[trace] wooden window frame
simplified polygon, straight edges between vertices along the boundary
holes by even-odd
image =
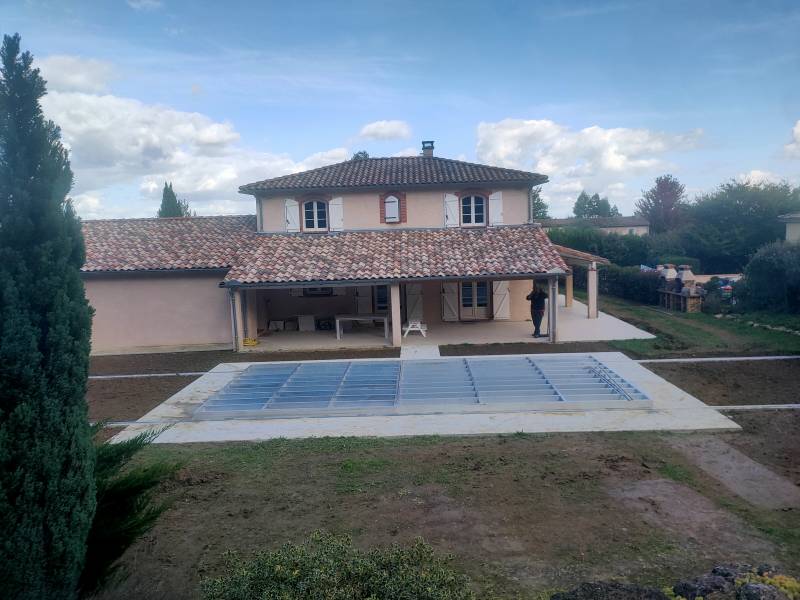
[[[326,233],[330,231],[330,216],[329,203],[328,199],[315,197],[313,198],[306,198],[300,201],[299,204],[301,231],[309,233]],[[317,227],[313,228],[306,227],[305,210],[306,204],[313,203],[320,203],[324,205],[326,226],[322,228]],[[318,224],[318,215],[315,208],[314,220]]]
[[[489,198],[491,192],[484,190],[466,190],[457,194],[458,200],[458,204],[459,226],[467,228],[474,228],[487,227],[490,221],[489,214]],[[484,223],[464,223],[463,218],[463,200],[466,198],[474,198],[479,197],[483,199],[484,215]],[[474,199],[471,203],[472,218],[474,219],[475,212],[474,209]]]

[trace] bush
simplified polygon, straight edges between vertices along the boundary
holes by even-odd
[[[621,267],[614,265],[598,267],[598,292],[646,304],[659,304],[658,289],[660,282],[658,274],[654,272],[643,272],[637,267]],[[584,267],[573,267],[574,284],[577,288],[585,290],[586,286],[587,271]]]
[[[800,313],[800,243],[789,243],[781,241],[768,244],[759,249],[744,269],[744,279],[735,286],[735,292],[742,310],[764,310],[796,313]]]
[[[648,257],[649,244],[646,236],[639,236],[632,234],[621,235],[613,233],[605,233],[589,227],[567,227],[550,229],[548,235],[553,243],[605,257],[615,264],[626,266],[638,266],[646,262]]]
[[[96,458],[95,474],[97,495],[97,507],[87,541],[86,558],[80,581],[81,595],[86,598],[96,592],[112,580],[119,567],[118,559],[131,544],[154,525],[156,520],[167,507],[165,503],[156,502],[154,498],[156,488],[176,471],[177,465],[162,462],[131,466],[131,460],[160,434],[162,430],[143,433],[131,439],[118,443],[103,442],[95,446]],[[95,425],[95,431],[102,429],[103,423]]]
[[[686,264],[690,266],[692,270],[695,274],[702,274],[701,263],[699,259],[693,257],[676,255],[665,255],[667,256],[662,256],[653,261],[656,264],[673,264],[677,266]]]
[[[409,547],[393,546],[389,548],[364,551],[354,548],[349,537],[318,531],[300,545],[288,543],[274,551],[257,553],[251,560],[242,559],[235,552],[226,554],[227,574],[219,578],[205,579],[202,584],[203,595],[206,600],[243,600],[253,598],[278,598],[285,600],[317,598],[327,600],[392,599],[447,600],[474,599],[467,577],[449,568],[449,560],[435,556],[432,548],[419,539]]]

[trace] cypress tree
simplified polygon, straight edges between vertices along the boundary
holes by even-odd
[[[95,508],[94,457],[85,399],[90,343],[91,315],[78,270],[85,260],[80,224],[67,197],[73,181],[67,152],[60,141],[60,130],[43,116],[39,100],[45,93],[45,82],[33,67],[31,53],[20,53],[20,36],[4,36],[0,59],[0,582],[4,598],[74,598],[85,554],[85,544]]]
[[[188,201],[178,199],[170,183],[165,182],[162,194],[162,201],[157,214],[158,218],[171,217],[186,217],[193,216],[192,212],[189,207]]]

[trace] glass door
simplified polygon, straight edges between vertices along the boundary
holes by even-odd
[[[469,281],[461,283],[460,316],[461,320],[481,320],[490,318],[490,291],[489,282],[485,281]]]

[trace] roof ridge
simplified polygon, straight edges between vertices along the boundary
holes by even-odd
[[[256,217],[256,214],[222,214],[220,215],[198,215],[179,217],[125,217],[98,219],[81,219],[82,223],[118,222],[149,221],[165,222],[170,221],[185,220],[189,221],[191,220],[229,218]]]

